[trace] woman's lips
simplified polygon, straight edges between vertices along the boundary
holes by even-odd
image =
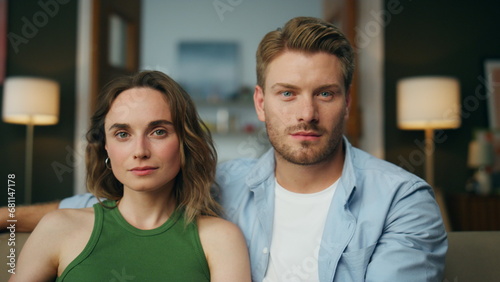
[[[143,176],[151,174],[158,168],[156,167],[152,167],[146,166],[148,167],[136,167],[130,170],[134,175]]]

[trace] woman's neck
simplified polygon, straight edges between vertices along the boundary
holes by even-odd
[[[176,201],[171,189],[165,190],[158,193],[150,192],[145,192],[131,191],[126,189],[122,198],[117,203],[119,211],[127,222],[136,228],[146,230],[157,228],[167,221],[167,220],[176,208]]]

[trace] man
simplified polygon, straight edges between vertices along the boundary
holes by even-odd
[[[319,19],[298,17],[291,20],[281,29],[268,33],[260,43],[257,53],[257,85],[254,94],[254,101],[258,118],[265,123],[268,135],[273,148],[258,159],[240,159],[221,164],[218,168],[217,177],[221,190],[220,199],[228,219],[239,225],[247,241],[250,253],[253,279],[259,281],[441,281],[447,247],[446,235],[438,207],[433,196],[432,188],[422,180],[398,167],[373,157],[351,146],[342,133],[349,113],[349,89],[354,69],[353,49],[342,33],[334,26]],[[80,207],[94,203],[89,196],[82,195],[62,201],[59,207]]]

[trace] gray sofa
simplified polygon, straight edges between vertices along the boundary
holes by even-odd
[[[445,273],[443,281],[450,282],[489,281],[500,281],[500,231],[486,231],[482,232],[450,232],[448,235],[449,243],[449,247],[446,259]],[[0,254],[1,258],[0,277],[0,282],[7,281],[10,276],[8,269],[10,268],[8,264],[11,246],[7,245],[11,237],[10,233],[0,233]],[[30,233],[15,233],[16,251],[16,260],[24,243],[28,237]]]
[[[500,281],[500,231],[473,231],[469,232],[450,232],[448,235],[449,246],[446,260],[444,281],[451,282],[486,281]]]

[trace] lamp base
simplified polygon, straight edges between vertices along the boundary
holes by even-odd
[[[32,118],[30,116],[30,120],[27,126],[26,148],[25,171],[25,200],[24,204],[29,206],[32,202],[32,178],[33,156],[33,148],[34,130],[34,126]]]

